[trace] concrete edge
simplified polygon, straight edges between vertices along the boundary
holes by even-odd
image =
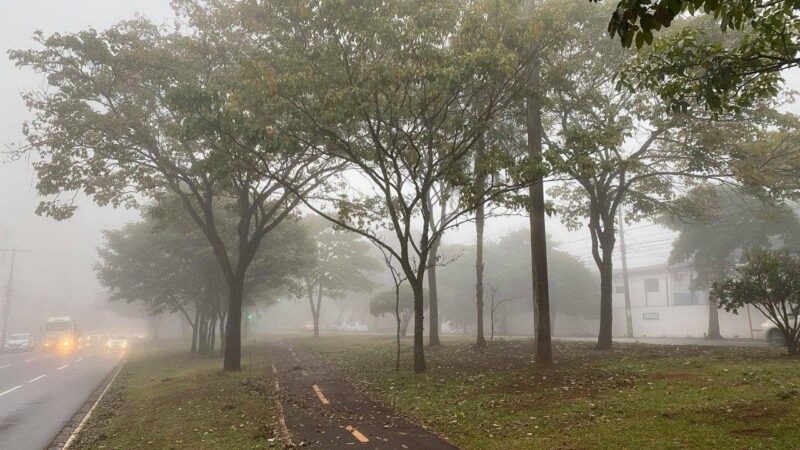
[[[50,450],[65,450],[69,449],[85,426],[94,411],[109,389],[126,362],[126,358],[123,358],[99,385],[95,391],[88,397],[85,403],[72,417],[64,426],[57,436],[53,439],[47,449]]]

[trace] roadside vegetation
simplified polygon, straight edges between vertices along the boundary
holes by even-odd
[[[284,448],[279,432],[279,418],[270,366],[260,345],[252,344],[243,348],[243,370],[234,374],[224,374],[220,369],[218,359],[190,356],[180,347],[154,351],[135,348],[114,383],[98,406],[73,449],[133,449],[137,448],[206,449],[243,449]]]
[[[777,347],[754,348],[630,345],[617,344],[607,353],[595,351],[591,343],[554,342],[554,353],[559,363],[547,372],[532,365],[532,341],[499,341],[480,351],[464,340],[446,340],[444,348],[430,349],[429,371],[423,375],[412,375],[406,366],[400,372],[393,371],[394,349],[390,338],[330,337],[324,340],[298,339],[297,343],[314,351],[376,399],[412,417],[463,449],[600,448],[793,448],[800,438],[800,359],[784,357]],[[406,343],[403,352],[411,351]]]

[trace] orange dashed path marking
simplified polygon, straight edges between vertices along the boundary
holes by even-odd
[[[369,439],[355,428],[351,425],[347,425],[345,429],[353,435],[358,441],[362,443],[366,443],[369,442]]]
[[[316,384],[312,386],[312,388],[318,397],[322,404],[327,405],[330,403],[329,401],[324,395],[319,387]]]

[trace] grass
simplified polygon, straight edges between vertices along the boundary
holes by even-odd
[[[246,347],[243,359],[244,371],[228,374],[221,372],[221,359],[192,357],[183,350],[168,350],[150,351],[134,349],[119,375],[81,434],[77,449],[133,449],[137,448],[182,449],[227,449],[282,448],[281,440],[276,434],[278,417],[268,362],[262,346]]]
[[[660,448],[796,448],[800,439],[800,360],[783,357],[777,348],[687,347],[667,347],[632,344],[615,346],[611,352],[596,352],[589,343],[555,343],[556,367],[548,371],[537,370],[532,363],[533,346],[530,341],[497,342],[480,352],[464,341],[445,342],[444,348],[427,349],[428,373],[414,376],[408,365],[398,373],[394,371],[394,350],[391,338],[328,337],[297,339],[297,343],[316,352],[376,399],[405,413],[465,449],[502,449],[563,448],[577,449]],[[410,364],[410,346],[404,345],[403,361]]]

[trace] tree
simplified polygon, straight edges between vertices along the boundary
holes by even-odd
[[[192,350],[204,354],[213,354],[218,335],[221,351],[224,345],[227,305],[222,274],[207,241],[175,199],[171,203],[167,201],[147,207],[144,221],[130,224],[121,229],[103,232],[107,244],[98,250],[100,261],[95,266],[98,278],[111,292],[111,300],[143,303],[150,314],[155,316],[164,312],[180,312],[193,329]],[[244,304],[271,303],[274,299],[273,293],[290,288],[294,274],[312,263],[313,247],[304,228],[294,220],[283,222],[266,237],[247,274]],[[236,217],[230,212],[218,212],[218,217],[227,219],[221,223],[227,241],[234,240]]]
[[[786,206],[769,204],[759,199],[725,186],[699,186],[663,221],[671,228],[680,233],[673,246],[669,261],[673,264],[691,260],[696,274],[692,281],[692,289],[708,289],[711,283],[724,277],[727,269],[738,262],[745,251],[757,248],[770,249],[775,239],[781,239],[782,245],[797,248],[800,225],[795,214]],[[721,339],[718,315],[718,305],[714,299],[709,299],[709,324],[707,338]]]
[[[141,18],[124,22],[102,32],[87,30],[71,34],[37,35],[38,49],[12,51],[9,56],[19,66],[27,66],[47,76],[48,86],[43,91],[26,93],[25,99],[36,118],[23,128],[29,139],[19,152],[35,151],[41,159],[35,165],[40,195],[53,196],[42,202],[36,212],[65,220],[75,212],[75,206],[58,198],[61,193],[81,190],[101,205],[136,207],[141,198],[156,198],[168,192],[180,199],[182,206],[204,234],[221,269],[228,291],[224,370],[233,371],[241,369],[241,323],[246,274],[264,237],[284,221],[300,202],[298,195],[310,192],[325,181],[326,162],[295,141],[287,140],[270,126],[280,114],[281,102],[275,97],[267,99],[261,87],[245,80],[253,52],[222,10],[186,0],[175,2],[179,29],[169,33]],[[227,243],[221,234],[216,203],[225,200],[237,216],[235,240]],[[286,180],[292,181],[293,190],[285,189]]]
[[[95,270],[102,285],[111,291],[110,301],[124,300],[129,303],[140,302],[145,306],[148,314],[155,316],[165,312],[180,312],[192,328],[191,353],[198,351],[198,335],[201,320],[205,323],[215,306],[216,298],[213,291],[206,288],[220,276],[211,252],[203,252],[207,246],[198,247],[197,236],[177,234],[155,230],[153,223],[139,222],[117,230],[103,232],[105,245],[98,250],[100,261],[95,266]],[[201,341],[200,353],[207,353],[207,341]],[[207,264],[210,260],[214,270],[209,273]]]
[[[598,316],[596,306],[597,275],[576,258],[568,253],[555,249],[552,240],[548,240],[549,281],[551,302],[550,321],[554,326],[553,330],[557,331],[555,313],[571,317],[596,320]],[[484,249],[486,268],[485,276],[490,295],[487,300],[491,301],[491,294],[493,290],[496,302],[509,298],[526,298],[532,295],[530,240],[530,231],[524,228],[512,231],[496,240],[487,242]],[[441,270],[442,280],[440,284],[444,319],[463,325],[476,323],[473,314],[465,307],[464,299],[469,298],[476,274],[470,262],[476,251],[475,245],[452,245],[443,247],[443,255],[462,255]],[[498,322],[503,315],[502,306],[494,311]],[[514,302],[515,307],[523,302]]]
[[[717,179],[731,182],[733,169],[729,166],[738,144],[750,139],[756,129],[770,121],[769,105],[720,116],[703,115],[697,110],[679,114],[668,111],[657,98],[647,92],[634,92],[616,89],[617,68],[631,57],[626,51],[600,35],[599,31],[603,24],[602,11],[584,8],[578,3],[572,3],[562,33],[564,41],[559,54],[549,63],[545,76],[549,83],[544,104],[546,157],[552,172],[569,180],[550,190],[557,200],[555,207],[568,227],[578,229],[586,223],[591,237],[593,259],[600,272],[600,329],[597,348],[610,349],[612,341],[612,281],[617,211],[623,201],[630,206],[627,220],[638,220],[669,206],[677,193],[700,180]]]
[[[372,297],[369,304],[370,314],[376,317],[381,317],[388,314],[396,314],[396,307],[399,314],[400,334],[401,337],[406,337],[409,324],[410,324],[415,312],[415,299],[413,289],[407,284],[398,285],[397,291],[394,289],[383,291]],[[428,307],[428,299],[426,295],[424,307]]]
[[[695,103],[716,111],[735,110],[752,105],[758,98],[775,96],[783,80],[781,72],[799,65],[800,19],[798,13],[800,2],[793,0],[768,1],[744,0],[623,0],[618,2],[608,25],[608,32],[619,37],[623,46],[628,47],[635,43],[637,48],[652,44],[653,48],[644,54],[645,63],[631,73],[629,84],[656,90],[677,110],[684,110]],[[685,14],[704,14],[714,18],[687,26],[654,41],[655,32],[672,26]],[[710,37],[718,30],[731,36],[724,42]]]
[[[718,299],[720,306],[731,312],[736,312],[747,305],[751,305],[773,322],[783,335],[787,346],[789,355],[796,356],[800,347],[800,258],[785,251],[754,251],[747,255],[745,264],[737,267],[731,277],[713,283],[714,296]]]
[[[462,169],[480,135],[513,97],[517,81],[525,66],[514,52],[503,45],[501,26],[504,20],[494,20],[503,9],[484,10],[480,3],[444,0],[428,3],[421,14],[418,1],[349,2],[347,9],[335,4],[322,4],[313,9],[297,8],[294,2],[271,2],[267,7],[267,23],[283,23],[286,28],[261,31],[285,50],[286,71],[279,76],[283,83],[279,88],[304,125],[294,132],[295,138],[348,165],[364,188],[350,191],[344,189],[327,198],[307,199],[306,205],[341,228],[361,234],[395,257],[415,296],[414,333],[414,372],[425,372],[423,337],[424,321],[423,286],[431,248],[440,233],[464,221],[478,204],[463,202],[440,225],[437,233],[431,233],[432,214],[425,199],[434,183],[445,179],[454,186],[474,186],[474,178]],[[506,188],[486,185],[488,193]]]
[[[334,299],[339,298],[349,292],[367,292],[373,289],[375,285],[364,273],[377,270],[378,261],[367,254],[371,246],[354,233],[337,230],[328,222],[318,217],[310,217],[304,220],[309,230],[310,236],[315,245],[314,264],[302,274],[302,279],[304,290],[310,304],[314,326],[314,336],[319,337],[319,326],[320,310],[323,297]]]
[[[448,186],[445,179],[438,183],[434,183],[431,187],[431,192],[426,197],[427,207],[431,214],[430,227],[431,236],[435,236],[432,242],[428,258],[428,294],[430,306],[429,311],[430,315],[429,322],[429,346],[441,346],[439,331],[441,323],[439,309],[437,277],[437,267],[439,263],[439,250],[444,230],[439,231],[440,225],[448,223],[448,204],[455,195],[452,188]],[[438,218],[435,210],[438,206]]]

